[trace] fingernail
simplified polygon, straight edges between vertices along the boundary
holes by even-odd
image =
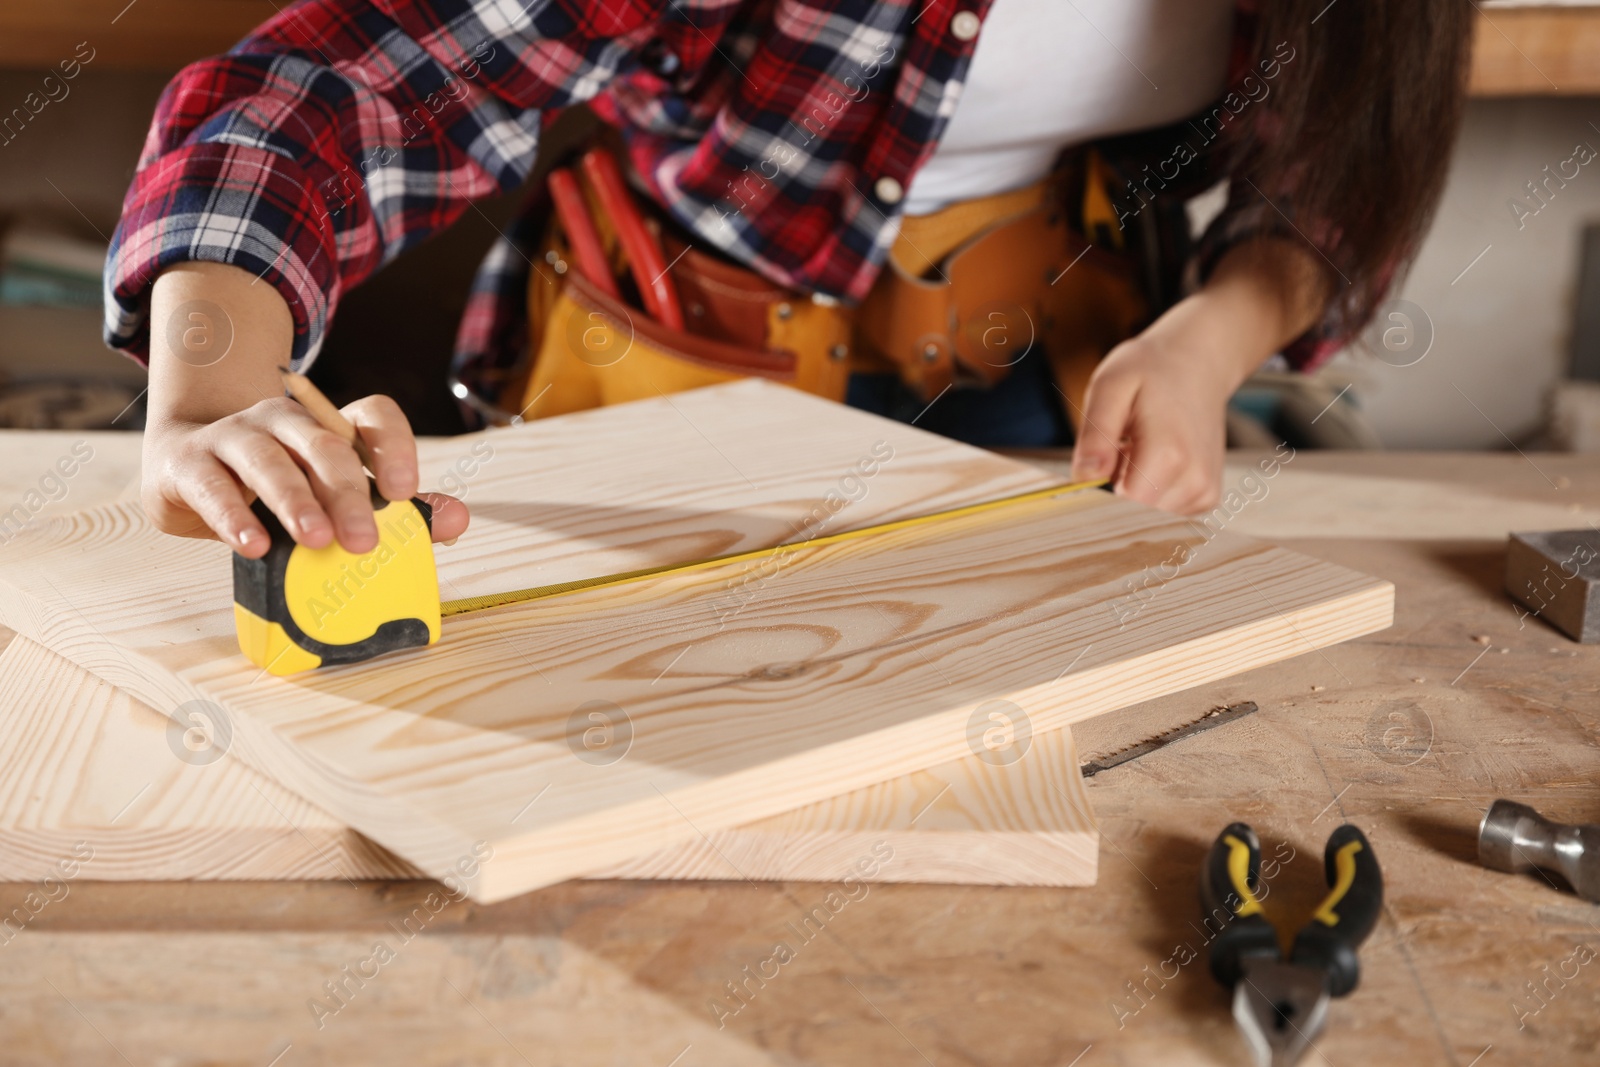
[[[241,548],[246,548],[258,540],[258,532],[252,528],[242,528],[235,532],[234,539],[235,543]]]
[[[447,547],[453,546],[459,541],[459,536],[448,540],[440,542],[440,545]]]
[[[1094,479],[1104,477],[1108,474],[1110,465],[1106,457],[1102,455],[1091,455],[1081,458],[1074,465],[1075,476],[1081,479]]]

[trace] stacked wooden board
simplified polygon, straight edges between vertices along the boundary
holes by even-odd
[[[387,878],[417,875],[415,869],[226,754],[227,742],[204,731],[221,725],[202,713],[169,720],[24,637],[0,661],[0,784],[0,828],[0,880],[36,880],[68,857],[92,854],[92,877],[102,880]],[[1098,838],[1074,758],[1069,730],[1031,740],[1027,736],[964,759],[643,856],[593,876],[623,878],[837,880],[844,877],[883,882],[965,882],[1065,886],[1094,884]],[[0,492],[25,499],[38,472],[74,456],[70,501],[82,507],[137,498],[139,439],[128,434],[0,434],[16,464],[0,472]],[[494,453],[493,445],[478,436],[418,442],[426,483],[455,493]],[[862,864],[863,857],[886,856],[893,862]],[[13,637],[0,628],[0,644]]]
[[[84,874],[97,880],[416,878],[412,867],[326,816],[307,802],[229,758],[222,749],[190,749],[164,716],[28,639],[19,636],[0,655],[0,873],[8,880],[37,880],[47,876],[64,856],[91,856]]]
[[[234,651],[225,549],[159,536],[129,504],[55,520],[10,543],[0,561],[0,620],[171,716],[201,707],[230,725],[233,751],[280,785],[433,875],[454,878],[480,901],[687,847],[715,850],[721,832],[981,754],[997,720],[1037,740],[1072,721],[1387,626],[1392,612],[1389,585],[1090,491],[839,545],[805,545],[752,564],[677,574],[449,619],[441,645],[368,664],[279,679],[255,671]],[[460,598],[795,541],[1050,484],[1037,470],[764,383],[745,382],[459,440],[454,470],[474,511],[474,530],[439,557],[443,595]],[[584,743],[598,721],[607,740],[598,754]],[[985,804],[982,782],[964,795]]]
[[[37,880],[68,856],[93,855],[92,876],[101,880],[252,879],[352,879],[416,876],[415,869],[226,754],[226,740],[206,735],[204,716],[181,723],[166,718],[24,637],[0,657],[0,880]],[[745,878],[834,881],[846,876],[880,882],[967,882],[1064,886],[1093,884],[1097,867],[1097,836],[1075,762],[1070,731],[1062,730],[1010,748],[985,753],[637,858],[596,876],[645,878]],[[139,440],[127,434],[0,434],[17,463],[0,474],[5,497],[24,497],[40,469],[50,470],[63,454],[84,461],[72,473],[71,501],[83,506],[136,498]],[[428,482],[450,490],[494,449],[474,439],[419,442]],[[861,857],[887,853],[894,861],[862,867]]]
[[[417,869],[235,759],[206,724],[169,719],[25,637],[17,637],[0,655],[0,881],[32,881],[48,876],[63,857],[93,855],[86,872],[95,880],[351,880],[420,877]],[[1094,884],[1097,868],[1097,838],[1069,730],[1062,729],[983,758],[974,756],[642,856],[589,876],[611,878],[836,881],[848,876],[867,881],[1072,886]],[[892,857],[863,869],[862,857]]]

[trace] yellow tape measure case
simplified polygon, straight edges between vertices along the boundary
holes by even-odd
[[[240,650],[249,660],[273,675],[289,675],[323,666],[357,662],[392,651],[433,644],[440,635],[440,605],[431,534],[432,507],[420,499],[386,502],[372,491],[379,536],[378,546],[366,553],[351,553],[335,542],[320,550],[298,545],[260,500],[251,508],[269,532],[272,547],[259,561],[233,555],[235,618]]]

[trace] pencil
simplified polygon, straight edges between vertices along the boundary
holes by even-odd
[[[335,433],[353,447],[368,470],[375,473],[376,467],[372,456],[354,426],[307,377],[280,366],[278,370],[287,393],[304,407],[322,427]]]

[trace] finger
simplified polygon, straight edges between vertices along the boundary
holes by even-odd
[[[1176,514],[1192,515],[1209,508],[1217,492],[1220,479],[1220,454],[1213,460],[1206,449],[1161,427],[1146,429],[1141,425],[1135,434],[1130,456],[1126,496]]]
[[[1197,471],[1183,500],[1174,505],[1173,510],[1180,514],[1196,516],[1214,509],[1220,501],[1220,478],[1208,471]]]
[[[459,499],[440,493],[429,492],[420,494],[421,499],[430,504],[433,509],[431,528],[434,542],[452,542],[466,530],[470,520],[470,516],[466,505]]]
[[[305,472],[278,438],[266,431],[255,427],[240,426],[225,435],[219,435],[214,448],[215,457],[233,471],[242,482],[257,494],[297,542],[311,548],[325,548],[334,538],[334,526],[315,494]]]
[[[1174,435],[1171,429],[1167,429],[1159,445],[1177,459],[1178,467],[1154,501],[1156,506],[1177,514],[1192,515],[1211,508],[1219,495],[1223,461],[1224,442],[1220,434],[1212,435],[1202,430],[1198,440],[1192,437]],[[1140,434],[1156,442],[1158,429],[1153,427],[1146,431],[1141,420]],[[1158,463],[1158,477],[1165,477],[1165,468]]]
[[[273,422],[273,434],[288,448],[304,471],[312,492],[332,523],[334,536],[347,552],[362,553],[371,551],[379,543],[371,496],[371,485],[354,448],[336,433],[323,427],[303,412],[287,412]]]
[[[165,534],[186,538],[222,540],[222,535],[212,529],[192,509],[174,489],[171,499],[152,489],[141,494],[141,502],[144,512],[156,529]]]
[[[209,531],[244,557],[254,559],[264,556],[270,547],[270,539],[265,529],[252,512],[238,483],[225,466],[212,454],[198,453],[184,460],[174,472],[173,487],[187,509],[197,516]],[[161,528],[191,536],[202,535],[198,529],[176,530],[169,528],[158,516],[157,523]]]
[[[1205,482],[1191,470],[1180,473],[1178,482],[1155,501],[1155,506],[1177,515],[1193,516],[1207,509],[1203,503],[1205,496]]]
[[[1136,376],[1097,373],[1091,378],[1081,414],[1081,424],[1073,452],[1072,477],[1080,481],[1111,477],[1116,471],[1123,440],[1140,382]]]
[[[1116,487],[1118,493],[1139,502],[1169,509],[1187,492],[1184,480],[1189,459],[1185,446],[1159,427],[1137,426],[1128,447],[1127,462]]]
[[[405,500],[417,494],[419,481],[417,452],[413,433],[405,416],[398,404],[388,396],[374,395],[358,400],[342,409],[343,414],[354,424],[376,467],[373,471],[381,495],[387,500]]]

